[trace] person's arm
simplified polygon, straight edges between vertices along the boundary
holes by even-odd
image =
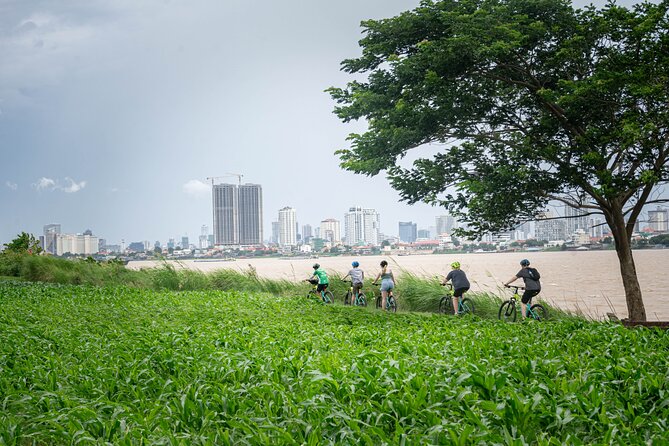
[[[441,285],[445,286],[451,279],[452,275],[452,274],[450,271],[445,277],[442,282]]]
[[[518,279],[518,278],[519,277],[514,275],[513,277],[508,280],[508,281],[504,283],[504,286],[507,287],[512,283]]]
[[[340,279],[343,281],[347,278],[345,277],[349,277],[350,273],[350,272],[348,273]]]
[[[376,284],[380,277],[381,277],[381,273],[379,273],[376,277],[373,282],[373,284]]]

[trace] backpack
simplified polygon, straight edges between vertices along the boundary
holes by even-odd
[[[540,279],[540,275],[539,271],[535,268],[527,268],[528,273],[530,277],[531,278],[536,281],[537,281]]]

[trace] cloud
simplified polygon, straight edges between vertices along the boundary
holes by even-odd
[[[86,181],[76,182],[67,176],[64,180],[70,183],[69,186],[65,187],[60,187],[60,189],[67,193],[75,193],[84,188],[86,184]]]
[[[65,177],[65,183],[70,183],[64,186],[60,184],[59,180],[55,180],[47,177],[41,177],[37,182],[32,185],[37,191],[49,190],[51,191],[58,190],[62,191],[66,193],[75,193],[83,189],[86,185],[86,181],[77,182],[69,177]]]
[[[11,181],[6,181],[6,186],[13,191],[16,191],[18,189],[18,185],[15,183],[9,182]]]
[[[33,186],[37,191],[48,190],[52,190],[56,189],[57,186],[56,181],[50,178],[43,177],[36,181],[38,182],[33,184]]]
[[[186,194],[198,197],[204,196],[209,194],[211,189],[209,185],[199,180],[191,180],[183,185],[183,190]]]

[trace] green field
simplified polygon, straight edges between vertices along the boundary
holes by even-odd
[[[368,309],[320,304],[300,296],[214,291],[173,292],[116,287],[105,288],[0,281],[0,444],[508,444],[664,444],[668,442],[669,395],[667,391],[669,338],[664,332],[626,329],[618,325],[571,320],[545,323],[506,324],[490,319],[444,317],[435,314],[383,313]]]

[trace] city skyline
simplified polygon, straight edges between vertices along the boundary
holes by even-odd
[[[55,222],[76,231],[93,228],[113,245],[126,240],[163,240],[188,234],[195,240],[202,224],[211,224],[211,192],[207,178],[237,171],[250,183],[261,183],[265,189],[263,227],[269,231],[275,210],[288,203],[299,209],[301,222],[314,224],[347,208],[352,200],[381,214],[380,233],[395,234],[397,222],[410,219],[425,229],[442,210],[423,204],[409,206],[401,202],[382,174],[372,178],[341,171],[336,150],[348,147],[347,134],[365,129],[365,123],[343,125],[333,114],[334,103],[324,89],[345,84],[351,78],[340,70],[341,60],[360,56],[361,20],[390,17],[418,6],[419,0],[381,0],[305,3],[294,0],[272,3],[202,1],[196,6],[180,2],[40,2],[27,0],[0,7],[0,56],[6,69],[0,70],[0,144],[4,160],[0,167],[0,244],[9,242],[22,231],[41,235],[44,225]],[[416,155],[409,155],[401,163],[412,163]],[[326,194],[326,205],[315,197]],[[426,153],[440,147],[424,147]]]

